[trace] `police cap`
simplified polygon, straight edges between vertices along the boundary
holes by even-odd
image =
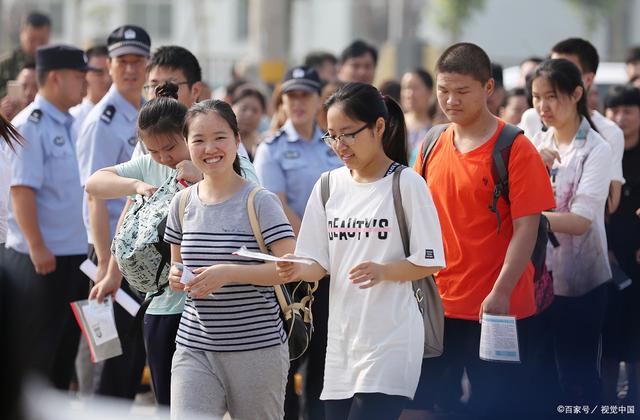
[[[72,46],[63,44],[48,44],[38,48],[36,52],[36,70],[40,71],[44,71],[60,69],[72,69],[86,72],[88,69],[87,62],[87,58],[85,54],[82,50]]]
[[[151,39],[147,32],[141,27],[133,25],[124,25],[116,29],[109,35],[107,40],[109,55],[111,58],[129,54],[138,55],[146,57],[150,57]]]
[[[320,94],[322,86],[320,79],[317,73],[314,69],[302,66],[291,68],[285,75],[282,84],[282,93],[286,93],[295,90],[299,90],[316,93]]]

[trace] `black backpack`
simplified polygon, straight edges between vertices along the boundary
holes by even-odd
[[[500,232],[502,221],[497,205],[500,198],[510,205],[508,170],[511,150],[514,140],[524,131],[513,125],[505,123],[494,146],[492,153],[492,175],[495,185],[488,209],[497,215],[497,231]],[[553,299],[553,281],[546,267],[546,247],[549,240],[555,248],[559,244],[553,233],[549,231],[549,224],[547,218],[541,214],[536,242],[532,253],[531,260],[535,270],[534,277],[535,298],[538,314],[550,305]],[[441,124],[432,127],[426,135],[421,147],[422,163],[420,174],[426,181],[427,162],[429,156],[441,134],[445,131],[449,124]]]

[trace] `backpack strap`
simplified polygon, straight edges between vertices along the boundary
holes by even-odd
[[[501,196],[510,205],[509,194],[509,184],[508,169],[511,149],[516,137],[524,132],[521,129],[511,124],[506,123],[498,136],[492,152],[492,174],[495,184],[492,196],[492,201],[488,208],[497,215],[498,227],[498,234],[500,231],[502,221],[497,206],[498,201]]]
[[[321,174],[321,196],[323,205],[323,209],[325,207],[330,195],[330,175],[331,171],[328,171]]]
[[[438,124],[440,125],[433,126],[426,134],[421,147],[422,163],[420,174],[426,180],[427,161],[429,156],[441,134],[445,131],[449,124]]]
[[[178,214],[180,225],[182,230],[182,228],[184,219],[184,215],[186,207],[187,200],[190,193],[190,189],[194,186],[189,186],[183,190],[181,197],[180,195]]]

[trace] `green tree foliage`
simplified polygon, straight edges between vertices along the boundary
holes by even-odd
[[[589,34],[593,34],[599,23],[609,17],[613,12],[617,2],[613,0],[566,0],[571,7],[583,20],[585,28]]]
[[[459,41],[462,34],[462,28],[475,13],[483,10],[486,4],[486,0],[432,0],[432,3],[435,7],[435,16],[438,26],[449,34],[450,41],[453,42]]]

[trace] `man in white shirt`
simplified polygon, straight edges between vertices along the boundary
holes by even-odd
[[[613,122],[594,109],[591,114],[591,118],[601,136],[608,142],[612,150],[611,175],[611,182],[607,206],[609,214],[615,212],[619,204],[622,184],[625,182],[622,171],[622,159],[624,151],[624,135],[621,129]],[[583,39],[577,38],[569,38],[554,45],[550,54],[552,59],[565,59],[572,62],[581,70],[584,85],[587,92],[591,88],[599,62],[598,52],[591,43]],[[532,107],[523,114],[519,127],[524,130],[525,136],[531,139],[544,128],[539,116]]]

